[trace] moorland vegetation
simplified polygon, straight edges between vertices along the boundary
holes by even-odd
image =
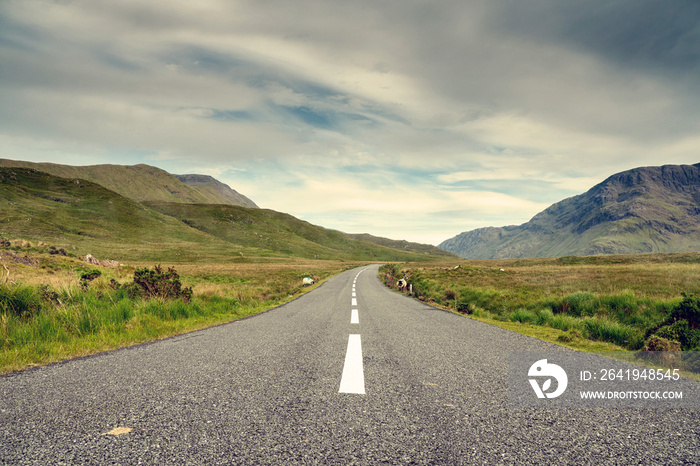
[[[538,327],[550,330],[549,335],[536,335],[566,345],[598,341],[597,350],[674,350],[700,351],[700,253],[678,254],[663,254],[579,257],[571,256],[556,258],[469,261],[416,264],[387,264],[380,269],[380,277],[387,286],[397,289],[399,280],[404,279],[411,285],[404,292],[411,291],[416,298],[430,304],[494,323],[505,323],[506,328],[526,333],[527,328]]]
[[[56,248],[45,244],[35,246],[29,241],[4,241],[5,247],[0,248],[0,262],[3,268],[0,280],[0,373],[7,372],[163,338],[235,320],[259,313],[296,298],[310,289],[302,286],[302,277],[312,277],[321,282],[330,276],[365,263],[348,261],[293,260],[250,263],[195,263],[166,266],[137,263],[115,267],[97,267],[69,254],[55,254]]]

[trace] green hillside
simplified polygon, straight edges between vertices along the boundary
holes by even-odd
[[[412,261],[433,258],[429,254],[398,250],[376,244],[370,241],[354,239],[344,233],[315,226],[286,214],[268,210],[228,205],[194,204],[155,202],[136,202],[89,181],[62,178],[32,169],[0,168],[0,236],[10,239],[17,238],[47,243],[78,255],[93,254],[102,259],[181,262],[190,261],[232,260],[243,261],[253,258],[308,258],[342,260]]]
[[[156,203],[150,202],[145,204],[152,209],[180,220],[187,225],[233,244],[267,250],[283,256],[311,258],[369,260],[418,260],[433,257],[426,254],[400,250],[380,245],[368,240],[356,239],[345,233],[316,226],[287,214],[265,209],[253,209],[236,206],[216,205],[195,205],[172,203]]]
[[[0,235],[6,238],[20,238],[37,242],[41,241],[63,248],[78,255],[91,254],[122,260],[153,259],[160,257],[175,258],[180,254],[187,258],[195,250],[210,255],[213,249],[228,246],[224,242],[191,228],[172,218],[157,212],[94,183],[82,180],[71,180],[30,169],[0,168]]]
[[[112,165],[73,166],[49,163],[38,163],[0,159],[0,167],[30,168],[64,178],[86,180],[100,185],[125,197],[138,202],[145,201],[156,201],[192,203],[230,204],[256,207],[253,201],[241,195],[226,185],[210,177],[203,175],[173,175],[159,168],[142,164],[132,166]]]

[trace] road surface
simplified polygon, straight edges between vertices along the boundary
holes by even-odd
[[[554,348],[549,344],[430,307],[386,289],[377,278],[377,265],[344,272],[294,301],[255,317],[186,335],[0,377],[0,464],[537,464],[700,464],[700,423],[697,411],[683,410],[583,409],[551,410],[510,408],[508,402],[508,354],[512,351]]]

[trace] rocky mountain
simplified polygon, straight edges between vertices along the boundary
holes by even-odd
[[[615,174],[583,194],[566,199],[551,206],[524,224],[516,226],[482,228],[462,233],[441,243],[438,247],[466,258],[483,259],[612,254],[700,251],[700,164],[690,165],[667,165],[659,167],[643,167]]]
[[[0,159],[0,167],[28,168],[64,178],[86,180],[100,185],[124,197],[138,202],[149,201],[207,204],[225,204],[256,208],[255,203],[224,184],[207,175],[173,175],[159,168],[143,164],[129,166],[108,164],[87,166],[73,166],[49,163],[39,163]]]

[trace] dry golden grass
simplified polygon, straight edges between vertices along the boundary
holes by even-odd
[[[423,271],[429,277],[481,288],[489,288],[552,296],[563,296],[582,291],[604,295],[613,295],[626,293],[662,299],[678,298],[684,292],[700,294],[700,253],[626,256],[613,256],[590,258],[588,263],[561,264],[563,258],[474,261],[465,260],[423,264],[411,264],[407,269]],[[579,258],[583,261],[589,258]]]

